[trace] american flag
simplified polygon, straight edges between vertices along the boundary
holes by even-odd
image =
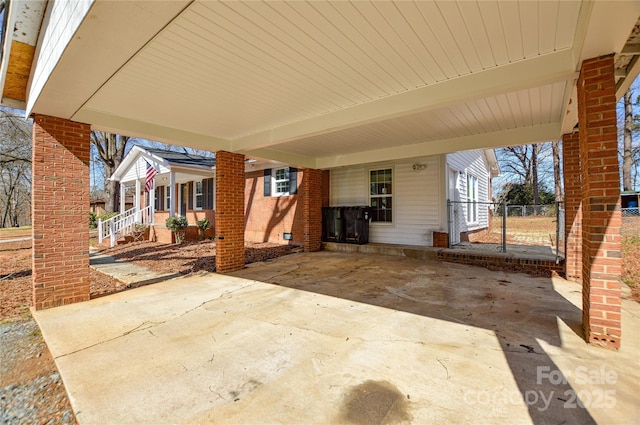
[[[145,161],[147,165],[146,172],[146,178],[145,187],[147,192],[149,192],[154,189],[154,179],[158,172],[149,162]]]

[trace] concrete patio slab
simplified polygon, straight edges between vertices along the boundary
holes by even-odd
[[[81,303],[34,313],[59,368],[80,424],[131,423],[505,423],[634,423],[640,418],[638,364],[640,317],[639,304],[623,300],[623,347],[617,352],[586,345],[580,334],[580,285],[559,279],[543,279],[453,264],[407,258],[321,252],[310,254],[296,254],[246,268],[230,276],[210,274],[175,279]]]

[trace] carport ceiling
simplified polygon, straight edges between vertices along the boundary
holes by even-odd
[[[576,124],[575,103],[571,98],[582,59],[621,51],[640,14],[639,2],[585,3],[570,1],[491,2],[229,2],[172,2],[176,15],[147,15],[143,25],[135,13],[125,13],[124,2],[95,2],[39,97],[27,100],[34,111],[87,122],[98,128],[212,150],[224,149],[305,166],[328,167],[389,158],[557,139]],[[124,57],[104,34],[116,21],[120,39],[125,36],[136,49]],[[62,103],[57,94],[70,91],[79,77],[85,80],[83,87]],[[102,58],[84,51],[106,45]],[[92,57],[91,63],[76,63],[82,57]]]

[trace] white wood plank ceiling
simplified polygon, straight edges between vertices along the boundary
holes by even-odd
[[[561,112],[561,102],[564,95],[566,82],[549,85],[472,101],[445,108],[420,113],[377,122],[369,125],[356,127],[293,141],[281,145],[282,149],[301,155],[310,155],[316,157],[330,157],[334,152],[353,153],[387,147],[387,140],[394,140],[397,145],[404,145],[441,140],[447,140],[484,133],[497,132],[510,129],[527,127],[556,122]]]
[[[165,26],[83,103],[72,118],[91,123],[97,128],[108,128],[211,149],[227,149],[281,160],[289,154],[303,165],[317,164],[320,158],[429,142],[439,142],[532,127],[548,130],[534,134],[558,134],[577,71],[580,49],[593,12],[592,4],[575,1],[455,1],[261,2],[230,2],[194,1]],[[162,136],[162,129],[172,129]]]

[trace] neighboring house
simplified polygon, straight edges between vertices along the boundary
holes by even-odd
[[[446,221],[448,199],[460,202],[453,208],[459,231],[452,239],[452,244],[460,240],[460,235],[484,229],[489,226],[489,213],[486,205],[476,203],[491,201],[491,178],[497,174],[497,162],[493,150],[476,150],[451,154],[336,168],[325,172],[328,190],[322,204],[332,206],[371,206],[370,242],[424,246],[434,246],[433,232],[447,232],[442,223]],[[141,211],[137,221],[148,221],[152,228],[151,237],[158,241],[169,242],[172,236],[165,228],[166,218],[175,215],[186,216],[192,228],[186,235],[193,237],[197,236],[196,220],[209,219],[214,235],[216,202],[215,189],[215,158],[136,146],[129,153],[111,178],[121,183],[121,190],[132,186],[136,194],[134,203]],[[305,171],[278,163],[247,159],[245,166],[245,240],[252,242],[288,242],[300,246],[303,242],[302,210],[298,204],[298,189]],[[152,166],[159,172],[155,177],[155,189],[149,194],[145,189],[147,166]]]
[[[98,191],[92,195],[90,201],[90,210],[98,215],[102,215],[106,213],[106,204],[105,195],[103,191]],[[134,197],[131,195],[126,195],[125,200],[125,209],[129,209],[133,208],[134,204]]]

